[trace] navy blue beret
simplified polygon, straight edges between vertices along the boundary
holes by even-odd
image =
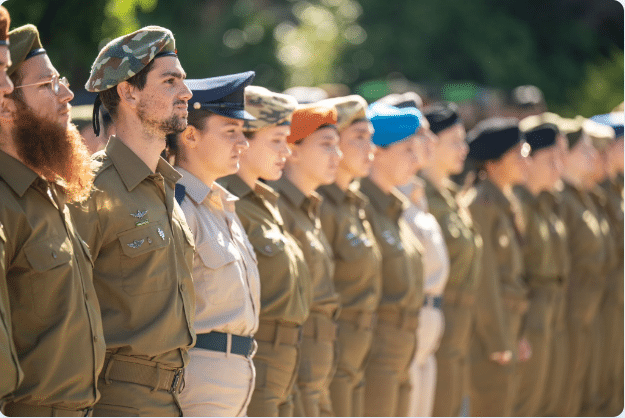
[[[589,118],[592,120],[603,125],[607,125],[612,127],[614,129],[616,138],[620,137],[624,135],[624,121],[625,117],[623,112],[615,112],[606,114],[598,115]]]
[[[532,152],[536,151],[540,149],[550,147],[556,144],[556,139],[560,129],[555,125],[550,123],[546,123],[524,132],[525,140],[531,147]]]
[[[403,140],[415,134],[420,126],[420,119],[421,115],[420,111],[415,108],[399,108],[381,103],[372,103],[367,110],[367,116],[374,128],[374,133],[371,141],[377,146],[384,147]]]
[[[518,121],[514,118],[491,118],[478,123],[467,135],[467,141],[469,144],[469,150],[468,157],[478,161],[485,161],[498,159],[515,146],[521,142],[522,138],[521,133],[518,127]]]
[[[424,115],[430,124],[430,130],[436,134],[452,126],[461,121],[457,106],[453,103],[439,103],[424,110]]]
[[[189,102],[189,111],[203,109],[225,117],[244,120],[256,120],[252,115],[245,111],[244,106],[244,88],[253,82],[255,75],[254,71],[210,78],[185,80],[185,83],[192,92],[193,96]]]

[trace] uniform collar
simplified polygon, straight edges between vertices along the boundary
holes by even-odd
[[[26,191],[39,176],[35,172],[20,161],[0,150],[0,177],[14,190],[16,194],[22,197]]]
[[[358,189],[359,183],[357,182],[351,182],[346,191],[344,191],[335,183],[328,185],[320,186],[317,190],[322,196],[337,205],[343,202],[354,202],[358,205],[366,205],[368,201],[367,197],[362,194]]]
[[[278,180],[269,184],[282,196],[293,204],[295,207],[300,208],[307,212],[310,212],[315,215],[318,214],[318,210],[322,201],[321,197],[317,192],[313,192],[310,197],[307,197],[284,175]]]
[[[147,165],[127,146],[116,136],[111,136],[106,146],[106,155],[110,158],[126,187],[128,191],[131,191],[145,179],[149,176],[153,174]],[[160,156],[157,166],[156,172],[161,174],[167,180],[175,184],[182,176]]]
[[[480,184],[486,193],[486,194],[490,201],[492,199],[493,203],[505,209],[509,212],[511,211],[511,204],[508,198],[504,194],[501,189],[497,186],[489,179],[485,179],[480,182]]]
[[[365,178],[361,179],[360,186],[361,191],[368,197],[371,203],[379,212],[383,212],[396,221],[398,220],[404,210],[409,207],[410,204],[407,198],[394,188],[389,194],[385,194],[369,177]]]
[[[514,194],[515,193],[520,201],[527,202],[534,206],[538,204],[538,200],[536,196],[530,192],[530,191],[526,186],[522,185],[517,185],[513,187]]]
[[[200,180],[190,172],[178,166],[175,168],[182,174],[182,178],[177,182],[184,186],[186,194],[197,204],[202,204],[207,198],[209,204],[222,210],[226,209],[232,213],[235,209],[234,203],[240,199],[215,182],[211,187],[210,187]]]
[[[279,196],[272,188],[260,181],[256,181],[255,186],[253,191],[236,173],[232,175],[226,176],[218,180],[219,185],[220,184],[230,192],[240,199],[241,199],[250,194],[254,193],[263,198],[275,204]]]
[[[442,190],[437,187],[426,177],[424,177],[423,180],[425,184],[426,195],[432,195],[437,196],[441,199],[445,201],[446,205],[454,210],[457,210],[458,205],[456,201],[453,196],[452,192],[449,188],[445,187]],[[435,202],[429,202],[431,204]],[[431,199],[432,201],[435,199]],[[447,184],[444,185],[447,186]]]

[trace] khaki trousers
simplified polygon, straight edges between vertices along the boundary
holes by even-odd
[[[370,360],[365,372],[365,416],[384,416],[388,417],[407,416],[409,410],[410,394],[412,389],[410,379],[409,368],[416,349],[416,329],[407,329],[383,322],[378,321],[373,341]]]
[[[564,387],[561,409],[559,413],[565,416],[578,416],[580,412],[582,404],[586,382],[588,378],[592,352],[592,330],[586,326],[582,326],[574,317],[569,319],[568,329],[569,333],[569,370],[567,374],[567,381]]]
[[[116,381],[111,381],[108,385],[103,379],[99,379],[98,384],[98,389],[101,395],[100,399],[94,407],[94,411],[93,416],[112,417],[121,417],[158,416],[164,417],[169,416],[182,416],[182,413],[177,394],[161,390],[154,391],[152,388],[138,384]]]
[[[248,416],[285,417],[293,416],[293,403],[292,392],[298,369],[300,352],[299,346],[285,344],[257,341],[259,347],[253,360],[256,370],[256,378],[255,387],[247,411]]]
[[[518,364],[519,386],[514,414],[520,416],[537,416],[542,404],[547,382],[549,360],[550,360],[553,335],[553,326],[555,310],[554,302],[557,289],[553,286],[532,287],[530,297],[530,305],[525,317],[525,335],[529,341],[532,349],[532,355],[529,360]]]
[[[330,395],[335,416],[348,417],[354,417],[363,416],[364,411],[365,367],[370,354],[371,346],[373,339],[373,329],[369,327],[363,327],[351,322],[338,319],[338,344],[340,348],[337,369],[330,385]]]
[[[437,367],[437,382],[432,415],[441,417],[460,416],[463,398],[468,392],[467,382],[469,369],[468,358],[474,321],[474,311],[472,307],[459,304],[448,304],[446,299],[442,307],[445,320],[445,328],[439,348],[436,353]]]

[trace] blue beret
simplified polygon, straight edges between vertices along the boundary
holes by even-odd
[[[189,111],[203,109],[225,117],[244,120],[256,120],[252,115],[245,111],[244,104],[244,91],[245,87],[252,83],[255,76],[255,71],[248,71],[248,72],[223,76],[201,79],[185,80],[185,83],[192,92],[193,96],[189,103]]]
[[[491,118],[478,123],[467,135],[467,141],[469,144],[469,150],[468,157],[478,161],[485,161],[498,159],[515,146],[521,142],[521,133],[518,127],[518,121],[514,118]]]
[[[594,116],[590,118],[590,119],[600,124],[605,125],[611,126],[614,130],[617,138],[624,135],[624,112],[616,112]]]
[[[555,125],[550,123],[546,123],[524,132],[525,139],[531,147],[532,152],[536,151],[540,149],[550,147],[556,144],[556,139],[560,129]]]
[[[461,120],[457,106],[453,103],[439,103],[424,110],[424,115],[430,124],[430,130],[436,134],[462,121]]]
[[[421,112],[415,108],[405,108],[401,109],[396,107],[380,103],[372,103],[367,110],[367,117],[371,122],[374,128],[374,133],[371,141],[377,146],[384,147],[403,140],[415,134],[420,126],[420,122]]]

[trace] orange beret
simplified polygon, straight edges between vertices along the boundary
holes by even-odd
[[[8,35],[10,23],[10,18],[9,13],[5,7],[1,6],[0,7],[0,41],[7,41],[8,39]]]
[[[325,125],[336,125],[338,116],[336,109],[332,106],[319,105],[317,102],[311,104],[299,105],[293,114],[291,125],[291,134],[287,139],[288,143],[294,143],[305,138],[313,133],[321,127]]]

